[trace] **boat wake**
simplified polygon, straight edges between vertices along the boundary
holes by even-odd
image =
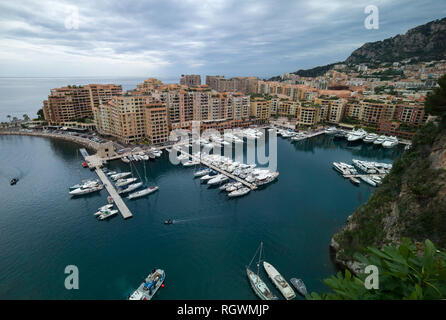
[[[212,216],[208,216],[192,218],[176,219],[172,219],[174,220],[174,224],[182,223],[186,223],[188,222],[204,220],[209,219],[220,217],[222,216],[220,215],[214,215]]]

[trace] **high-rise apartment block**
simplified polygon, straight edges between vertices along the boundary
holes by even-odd
[[[43,102],[43,110],[45,118],[50,124],[57,124],[81,119],[92,118],[92,108],[99,105],[102,102],[108,101],[114,96],[122,94],[122,88],[120,85],[108,84],[104,85],[100,84],[89,84],[91,85],[79,86],[68,86],[56,89],[52,89],[48,99]]]
[[[201,85],[201,76],[199,75],[181,75],[180,84],[189,87],[197,87]]]

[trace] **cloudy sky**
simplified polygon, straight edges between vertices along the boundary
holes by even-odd
[[[383,0],[379,1],[309,0],[198,0],[120,1],[108,0],[69,1],[37,0],[0,0],[0,76],[32,76],[53,77],[76,76],[156,76],[162,78],[176,77],[183,73],[238,75],[250,75],[266,77],[343,60],[356,48],[369,41],[376,41],[405,32],[410,28],[446,16],[446,6],[444,1],[434,0]],[[376,5],[379,9],[379,30],[369,30],[364,27],[365,14],[364,10],[367,5]]]

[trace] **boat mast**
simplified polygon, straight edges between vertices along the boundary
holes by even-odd
[[[263,244],[263,242],[261,242],[260,246],[259,259],[257,265],[257,275],[259,275],[260,264],[262,252]]]

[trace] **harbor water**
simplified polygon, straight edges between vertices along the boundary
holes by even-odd
[[[193,177],[194,168],[170,164],[167,152],[155,160],[137,164],[138,174],[147,177],[148,186],[156,185],[160,187],[159,191],[144,198],[125,201],[134,216],[126,221],[119,214],[105,221],[98,221],[92,214],[106,203],[108,194],[105,189],[98,193],[72,199],[68,194],[68,187],[88,178],[98,178],[94,172],[82,168],[78,145],[65,141],[36,137],[0,135],[0,280],[0,299],[125,299],[156,266],[166,271],[165,287],[159,290],[154,299],[257,299],[244,271],[262,240],[264,244],[264,259],[276,267],[287,280],[293,277],[303,279],[310,292],[327,290],[322,280],[336,272],[329,253],[330,239],[357,207],[368,199],[375,189],[361,182],[360,186],[355,186],[332,169],[332,161],[351,163],[352,158],[390,163],[401,155],[402,148],[385,149],[361,143],[352,145],[325,135],[294,143],[289,140],[278,137],[278,170],[281,174],[276,181],[241,198],[231,199],[217,188],[210,188]],[[79,290],[66,290],[64,268],[69,265],[76,265],[79,271]],[[127,172],[130,166],[118,160],[107,164],[110,169]],[[266,276],[262,269],[261,276],[278,297],[283,298]],[[10,186],[9,179],[19,177],[18,185]],[[177,220],[173,225],[166,225],[162,222],[170,218]]]

